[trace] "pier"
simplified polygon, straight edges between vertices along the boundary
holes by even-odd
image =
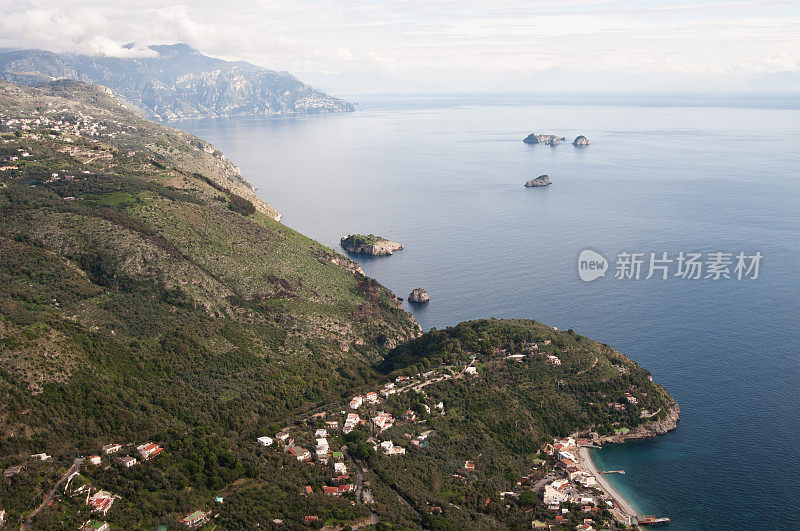
[[[625,474],[625,471],[623,470],[610,470],[606,471],[601,471],[602,474]]]
[[[653,526],[667,525],[670,524],[670,519],[665,517],[658,518],[654,516],[650,515],[642,515],[637,518],[638,525]]]

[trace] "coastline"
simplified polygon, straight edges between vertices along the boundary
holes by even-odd
[[[640,515],[633,507],[628,500],[623,497],[610,483],[604,476],[597,467],[591,456],[590,448],[586,447],[580,447],[577,451],[577,456],[579,461],[579,465],[596,478],[601,490],[613,501],[616,510],[611,511],[617,519],[629,524]],[[614,514],[617,512],[622,514]]]
[[[576,454],[579,465],[596,478],[598,484],[605,497],[613,501],[615,507],[610,510],[617,520],[628,525],[635,525],[641,515],[635,510],[631,503],[614,488],[601,472],[592,458],[590,447],[578,447]],[[615,444],[657,437],[675,429],[680,418],[680,408],[677,401],[672,400],[666,418],[662,420],[647,423],[638,427],[633,431],[626,434],[611,436],[601,437],[595,442],[610,444]]]

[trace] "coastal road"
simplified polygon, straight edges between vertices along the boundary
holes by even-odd
[[[41,504],[30,514],[23,524],[21,528],[25,530],[31,529],[34,518],[51,503],[55,496],[59,487],[74,473],[79,471],[81,466],[84,462],[84,458],[76,458],[70,468],[64,473],[45,497]]]

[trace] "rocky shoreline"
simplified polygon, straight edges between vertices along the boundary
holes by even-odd
[[[628,433],[610,436],[604,436],[599,438],[599,442],[604,443],[621,443],[652,438],[665,434],[677,428],[677,425],[680,418],[680,408],[677,402],[673,400],[669,407],[666,419],[653,421],[639,426]]]
[[[579,136],[575,138],[573,142],[572,141],[573,146],[580,147],[584,147],[590,145],[590,142],[588,138],[583,135],[579,135]]]
[[[371,234],[366,236],[362,235],[351,235],[341,238],[340,244],[343,249],[348,252],[358,254],[365,254],[375,256],[384,256],[393,254],[395,251],[404,249],[402,244]]]
[[[526,137],[523,142],[527,144],[546,144],[552,146],[558,145],[558,143],[566,140],[565,137],[559,137],[558,135],[546,134],[540,134],[532,133]]]
[[[543,187],[551,185],[552,183],[548,175],[541,175],[534,179],[527,181],[524,186],[529,188],[534,187]]]
[[[408,301],[412,303],[420,303],[420,304],[429,302],[430,297],[426,290],[421,288],[417,288],[412,291],[408,297]]]

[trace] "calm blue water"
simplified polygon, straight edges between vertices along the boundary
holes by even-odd
[[[598,105],[492,105],[471,101],[450,107],[445,100],[365,101],[355,114],[278,120],[240,119],[185,122],[178,125],[214,143],[240,165],[261,196],[284,214],[284,223],[338,250],[339,237],[354,232],[372,232],[402,242],[407,248],[391,257],[360,260],[368,273],[404,298],[416,286],[427,288],[433,300],[424,308],[410,308],[425,329],[481,317],[524,317],[567,328],[612,345],[651,371],[682,405],[680,429],[656,440],[607,448],[595,455],[602,468],[625,469],[628,474],[611,478],[641,512],[670,516],[674,529],[800,528],[798,451],[800,447],[800,287],[800,109],[759,108],[751,101],[741,107],[694,107]],[[596,249],[614,262],[617,252],[761,252],[764,256],[758,280],[615,280],[612,273],[590,284],[577,278],[577,254],[584,248]],[[583,133],[593,141],[588,149],[523,145],[521,139],[531,132],[556,132],[570,139]],[[524,189],[523,182],[546,172],[555,184],[545,189]]]

